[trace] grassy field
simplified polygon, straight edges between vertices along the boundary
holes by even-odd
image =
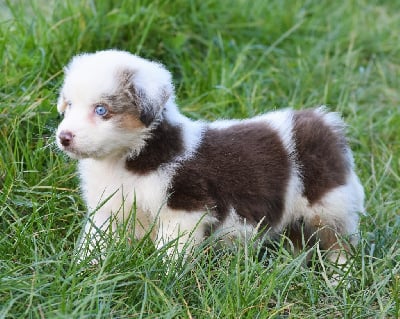
[[[305,0],[234,0],[122,1],[68,0],[63,1],[27,0],[0,0],[0,54],[1,58],[0,101],[0,318],[380,318],[400,318],[400,36],[400,2],[392,0],[309,1]],[[303,267],[306,251],[295,257],[279,243],[260,258],[260,248],[239,244],[217,251],[206,243],[195,252],[195,257],[190,263],[166,265],[163,261],[164,251],[155,251],[149,239],[137,242],[122,228],[120,240],[111,244],[101,265],[77,264],[74,259],[74,248],[82,227],[85,208],[80,197],[74,162],[57,152],[54,145],[54,131],[59,120],[55,107],[58,89],[62,80],[62,69],[73,54],[106,48],[121,48],[162,62],[173,72],[179,104],[184,113],[195,119],[241,118],[284,107],[304,108],[324,104],[342,113],[348,125],[349,139],[355,154],[357,169],[366,191],[368,214],[361,218],[361,241],[354,253],[354,270],[335,288],[328,282],[327,275],[332,267],[315,250],[313,266]]]

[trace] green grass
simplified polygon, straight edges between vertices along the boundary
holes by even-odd
[[[2,62],[0,85],[0,317],[9,318],[345,318],[400,318],[400,313],[400,89],[400,2],[388,0],[312,1],[304,0],[236,0],[120,1],[68,0],[64,1],[2,0],[0,4],[0,54]],[[330,265],[315,252],[313,266],[303,267],[305,252],[295,257],[279,243],[259,260],[260,251],[257,247],[240,245],[214,250],[206,243],[196,251],[193,261],[184,265],[163,263],[164,252],[155,250],[148,238],[138,242],[122,229],[121,239],[113,243],[108,250],[104,263],[97,265],[77,264],[74,259],[74,248],[82,227],[85,211],[79,192],[74,163],[55,150],[53,134],[58,122],[55,103],[62,78],[62,68],[75,53],[118,47],[163,62],[174,74],[178,100],[183,112],[195,119],[241,118],[288,106],[302,108],[325,104],[342,113],[349,126],[349,137],[355,156],[358,172],[366,190],[368,215],[361,219],[361,241],[354,253],[354,271],[337,287],[332,287],[326,279]]]

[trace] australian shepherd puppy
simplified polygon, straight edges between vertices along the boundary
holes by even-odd
[[[65,79],[60,92],[57,108],[64,117],[57,130],[56,136],[58,147],[71,157],[79,160],[79,173],[83,195],[88,207],[90,217],[85,229],[85,239],[89,241],[89,250],[93,248],[102,230],[115,228],[118,221],[122,223],[135,204],[136,218],[135,235],[142,238],[155,225],[152,237],[156,246],[160,247],[171,240],[176,240],[178,252],[185,246],[199,243],[210,231],[221,230],[233,235],[253,234],[262,230],[272,238],[284,232],[296,244],[318,241],[321,247],[332,252],[331,256],[344,260],[343,254],[336,253],[343,247],[338,238],[346,236],[346,243],[357,243],[358,215],[364,211],[364,191],[354,171],[353,158],[344,134],[344,124],[337,114],[329,112],[323,107],[301,111],[285,109],[242,120],[223,120],[210,123],[190,120],[180,113],[175,103],[171,75],[162,65],[122,51],[109,50],[75,56],[65,70]]]

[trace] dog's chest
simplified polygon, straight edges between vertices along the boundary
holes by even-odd
[[[105,210],[115,213],[128,212],[131,210],[134,203],[140,211],[156,215],[165,202],[167,187],[169,183],[169,176],[163,171],[157,171],[144,175],[137,175],[125,169],[125,161],[121,160],[115,161],[101,161],[90,159],[84,159],[79,162],[79,169],[83,194],[90,211],[100,207]]]

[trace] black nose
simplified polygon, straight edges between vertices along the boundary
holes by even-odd
[[[73,139],[73,134],[71,132],[67,131],[62,131],[61,133],[60,131],[59,137],[58,135],[61,144],[66,147],[70,145]]]

